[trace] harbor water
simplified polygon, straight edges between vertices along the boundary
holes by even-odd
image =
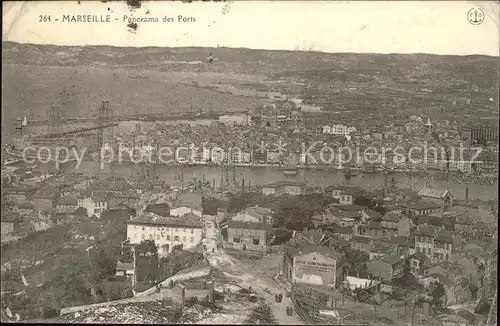
[[[347,179],[343,171],[327,170],[299,169],[297,175],[285,175],[281,169],[273,167],[237,167],[233,170],[223,169],[219,166],[183,166],[185,167],[158,164],[150,165],[150,175],[160,176],[158,178],[172,184],[179,183],[181,179],[185,182],[194,181],[207,181],[217,186],[221,185],[221,179],[232,181],[233,177],[240,186],[245,179],[245,186],[250,181],[253,186],[264,185],[285,180],[305,183],[309,186],[318,186],[325,187],[331,185],[342,185],[357,186],[369,190],[382,189],[387,181],[389,185],[393,178],[399,188],[411,188],[417,191],[427,185],[439,188],[448,189],[456,199],[465,199],[466,184],[451,181],[433,180],[423,176],[410,176],[405,173],[394,172],[387,175],[380,173],[362,173]],[[138,177],[145,174],[146,165],[129,163],[105,165],[102,170],[97,163],[90,161],[84,161],[76,170],[74,162],[63,167],[66,172],[79,172],[90,176],[102,173],[119,177]],[[469,199],[493,200],[498,198],[498,185],[469,184]]]

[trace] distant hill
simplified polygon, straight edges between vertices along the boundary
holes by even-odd
[[[341,69],[354,66],[367,69],[379,68],[383,66],[390,66],[396,69],[409,69],[422,63],[426,63],[433,66],[446,65],[442,68],[452,68],[452,66],[463,66],[464,71],[474,75],[475,70],[482,66],[494,72],[498,70],[498,58],[478,55],[466,56],[460,56],[421,54],[382,54],[326,53],[307,51],[293,51],[259,50],[240,48],[207,48],[197,47],[175,48],[147,47],[139,48],[103,46],[66,46],[23,44],[11,42],[2,42],[3,63],[9,63],[33,65],[68,66],[97,66],[101,67],[112,66],[143,68],[158,68],[167,71],[184,71],[187,65],[189,70],[206,70],[216,72],[228,72],[252,74],[259,73],[267,74],[288,71],[299,71],[315,69]],[[206,65],[209,52],[217,59],[216,64]],[[192,66],[197,62],[201,64]]]
[[[448,56],[424,54],[369,54],[258,50],[239,48],[164,48],[156,47],[134,48],[103,46],[64,46],[23,44],[2,41],[2,101],[2,124],[7,131],[11,125],[10,121],[25,114],[31,119],[46,119],[47,108],[56,102],[66,108],[68,117],[87,117],[91,115],[91,108],[96,108],[102,100],[109,100],[116,114],[154,113],[178,111],[249,109],[259,104],[257,99],[219,92],[212,89],[188,86],[194,81],[210,84],[268,85],[273,81],[285,81],[272,84],[281,92],[299,95],[308,104],[320,105],[326,110],[351,112],[342,115],[342,119],[351,120],[363,109],[361,117],[371,121],[384,114],[388,120],[396,114],[409,114],[423,108],[430,112],[440,111],[439,106],[449,106],[446,111],[454,117],[465,121],[498,114],[496,105],[488,99],[498,99],[499,58],[484,56]],[[466,107],[455,107],[450,103],[468,98],[472,90],[475,112]],[[210,65],[206,59],[211,52],[217,60]]]

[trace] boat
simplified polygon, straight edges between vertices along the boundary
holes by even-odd
[[[379,171],[375,168],[371,167],[367,168],[366,168],[362,170],[362,173],[376,173]]]
[[[287,164],[282,170],[284,175],[296,175],[298,171],[297,170],[297,166],[293,164]]]

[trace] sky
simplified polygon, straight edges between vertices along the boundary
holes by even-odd
[[[307,1],[235,1],[227,3],[195,2],[189,4],[180,2],[146,1],[140,9],[130,12],[124,1],[117,2],[61,1],[20,1],[3,3],[3,40],[24,43],[70,45],[106,45],[140,47],[146,46],[177,47],[193,46],[214,47],[218,46],[278,50],[309,50],[325,52],[380,53],[422,53],[462,55],[475,54],[500,56],[500,6],[499,2],[439,1],[376,1],[372,2],[356,1],[317,2]],[[110,15],[111,23],[80,23],[62,22],[63,15]],[[123,20],[125,15],[131,17],[157,17],[159,22],[139,22],[136,33],[131,33]],[[472,8],[481,8],[485,13],[485,20],[477,26],[468,21],[467,14]],[[177,22],[179,15],[195,18],[196,22]],[[50,17],[51,22],[40,22],[40,16]],[[175,22],[162,22],[165,16],[172,17]]]

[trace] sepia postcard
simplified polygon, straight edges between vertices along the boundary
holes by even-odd
[[[400,325],[497,325],[498,192],[500,55],[500,5],[499,1],[127,1],[4,1],[2,23],[1,323],[247,324]]]

